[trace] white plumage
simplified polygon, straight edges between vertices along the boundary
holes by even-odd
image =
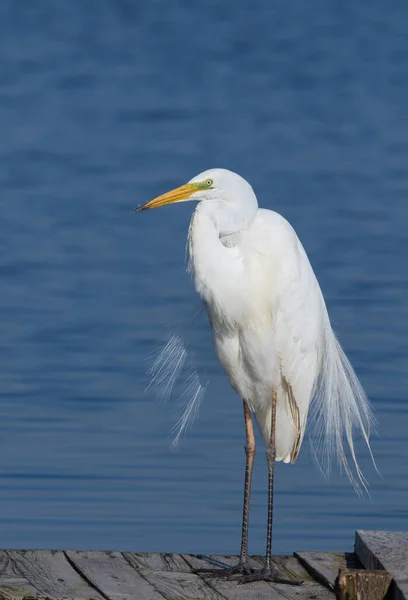
[[[277,390],[276,460],[295,461],[304,435],[311,399],[316,395],[316,418],[320,423],[320,434],[324,435],[327,450],[336,450],[354,484],[358,484],[348,466],[342,440],[345,432],[354,461],[352,429],[356,424],[367,441],[372,417],[365,395],[332,330],[321,290],[304,249],[290,224],[276,212],[258,208],[255,195],[248,183],[236,174],[216,168],[198,175],[191,182],[213,180],[216,191],[210,189],[196,208],[191,221],[188,238],[189,263],[196,290],[206,305],[217,355],[232,386],[241,397],[246,399],[255,416],[266,443],[270,440],[271,406],[270,400],[273,387]],[[356,460],[357,477],[364,484]],[[219,213],[220,202],[225,204]]]
[[[295,461],[305,427],[309,403],[319,374],[322,352],[320,346],[321,317],[324,307],[319,288],[303,249],[289,224],[279,214],[266,210],[258,210],[252,224],[231,240],[231,236],[218,237],[216,228],[207,213],[208,204],[200,203],[191,220],[188,241],[190,264],[196,290],[206,305],[218,357],[232,386],[241,397],[246,399],[256,418],[266,443],[270,440],[271,408],[271,396],[273,387],[278,390],[276,440],[277,460]],[[210,237],[214,237],[216,251],[207,251]],[[310,315],[319,315],[318,321]]]
[[[221,169],[212,169],[202,173],[185,185],[143,205],[139,210],[187,200],[199,201],[190,224],[187,247],[190,269],[196,289],[206,307],[218,358],[232,386],[254,414],[267,446],[274,445],[274,459],[294,463],[300,450],[311,405],[317,433],[322,442],[317,449],[321,462],[326,463],[325,454],[336,453],[356,489],[366,486],[355,455],[353,437],[356,429],[360,431],[370,449],[368,435],[373,418],[366,396],[352,368],[333,333],[321,290],[304,249],[291,225],[279,213],[259,208],[256,197],[249,183],[237,174]],[[272,392],[277,393],[275,440],[271,438]],[[246,455],[250,481],[252,459]],[[245,562],[246,549],[244,542],[240,560]],[[354,470],[348,465],[347,454],[351,454]],[[273,473],[270,467],[270,494],[273,486]],[[268,518],[272,524],[272,499]],[[252,435],[247,425],[247,442]],[[247,537],[243,528],[243,541]]]

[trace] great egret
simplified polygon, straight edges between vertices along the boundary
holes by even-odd
[[[140,206],[135,212],[190,200],[199,202],[192,217],[188,234],[189,264],[196,290],[206,307],[217,355],[233,388],[243,399],[246,435],[246,463],[241,547],[239,563],[229,573],[243,573],[245,581],[263,580],[282,581],[274,570],[271,560],[274,470],[274,461],[295,462],[302,444],[310,404],[313,398],[315,419],[326,450],[335,452],[354,486],[367,488],[355,455],[353,439],[354,428],[360,430],[371,453],[368,436],[373,417],[365,394],[347,358],[334,335],[320,288],[303,247],[291,225],[278,213],[258,207],[257,199],[251,185],[239,175],[225,169],[210,169],[198,175],[185,184]],[[252,412],[265,440],[269,479],[266,555],[264,568],[260,572],[252,573],[248,563],[247,551],[249,504],[255,445],[252,422]],[[355,474],[347,461],[344,436],[355,468]]]

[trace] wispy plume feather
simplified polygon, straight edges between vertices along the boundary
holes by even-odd
[[[147,375],[149,380],[147,389],[151,389],[160,401],[168,402],[176,389],[179,395],[176,404],[177,420],[172,430],[174,436],[171,447],[176,449],[182,437],[192,426],[197,419],[201,402],[205,394],[206,386],[201,383],[192,352],[188,352],[188,344],[179,333],[171,333],[161,348],[148,359]]]
[[[201,384],[196,370],[194,366],[190,364],[189,369],[190,370],[185,383],[186,386],[177,403],[178,420],[172,430],[174,437],[172,444],[172,449],[177,447],[183,434],[189,430],[197,419],[201,402],[204,397],[206,389],[206,385]]]
[[[170,398],[173,389],[185,365],[187,357],[187,353],[185,345],[181,337],[176,334],[171,334],[169,338],[157,352],[147,359],[147,366],[148,364],[147,374],[149,381],[147,389],[153,388],[159,400],[166,403]]]
[[[351,365],[331,328],[330,323],[327,317],[324,329],[323,362],[322,369],[311,407],[312,440],[312,452],[320,468],[326,476],[329,472],[332,457],[336,457],[339,464],[344,469],[354,488],[360,496],[364,491],[369,495],[367,482],[358,463],[354,446],[354,433],[359,432],[367,445],[369,453],[375,468],[378,472],[371,450],[369,439],[370,432],[374,429],[376,422],[364,391]],[[347,455],[351,457],[350,462]]]

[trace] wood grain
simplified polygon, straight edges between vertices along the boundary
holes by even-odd
[[[336,596],[337,600],[384,600],[392,579],[391,575],[386,571],[377,570],[345,569],[341,569],[336,582]]]
[[[0,598],[6,600],[21,600],[28,597],[35,598],[39,596],[38,590],[36,590],[20,572],[12,561],[6,550],[0,550]]]
[[[138,570],[148,582],[166,598],[170,600],[175,600],[206,599],[222,600],[223,598],[210,584],[192,572],[191,568],[181,555],[177,554],[147,554],[131,553],[125,552],[123,555],[132,567]]]
[[[308,600],[312,598],[318,600],[334,600],[334,594],[319,584],[315,582],[295,557],[280,557],[274,556],[273,561],[277,568],[280,576],[284,578],[305,581],[301,586],[294,586],[264,582],[259,582],[241,585],[238,583],[239,575],[231,579],[215,578],[206,577],[205,573],[201,574],[221,595],[229,600],[283,600]],[[208,560],[190,555],[182,555],[194,571],[200,574],[202,570],[212,568],[212,561],[220,562],[226,566],[232,566],[236,564],[238,559],[236,556],[221,556],[209,555]],[[260,569],[263,565],[263,557],[253,556],[249,559],[250,566],[255,569]]]
[[[349,585],[359,586],[363,591],[373,585],[378,574],[354,570],[362,567],[361,562],[367,569],[382,569],[392,574],[393,582],[390,589],[393,599],[408,600],[408,534],[391,532],[370,532],[358,531],[356,535],[356,551],[361,564],[353,554],[342,553],[300,552],[291,557],[273,556],[273,562],[280,577],[304,582],[301,586],[295,586],[265,582],[257,582],[241,585],[239,575],[232,578],[211,577],[209,571],[221,570],[237,563],[238,556],[203,556],[157,553],[104,552],[32,550],[0,550],[0,600],[129,600],[139,598],[143,600],[288,600],[334,600],[334,586],[340,569],[343,573],[344,590]],[[263,557],[251,556],[249,560],[251,568],[258,570],[263,567]],[[377,579],[386,585],[387,576],[381,573]]]
[[[353,568],[358,568],[361,566],[355,558],[353,554],[349,553],[323,552],[295,552],[294,554],[314,579],[326,585],[329,589],[334,590],[337,577],[340,569]]]
[[[30,550],[25,551],[9,550],[7,552],[16,570],[21,573],[26,580],[34,587],[37,592],[34,597],[39,597],[56,600],[66,599],[79,600],[102,600],[103,597],[80,576],[72,567],[67,560],[63,552],[59,551],[41,550],[34,551]]]
[[[393,582],[390,593],[393,600],[404,600],[408,599],[408,533],[404,532],[372,531],[357,531],[355,539],[355,552],[364,567],[368,569],[383,569],[389,572],[393,578]]]
[[[83,576],[86,579],[109,600],[133,600],[137,597],[140,600],[163,600],[163,596],[131,566],[119,552],[66,551],[66,555],[68,559]]]
[[[168,600],[191,600],[195,599],[200,600],[223,600],[223,596],[216,591],[212,586],[198,576],[192,573],[182,573],[166,571],[160,571],[144,570],[142,572],[147,581]]]
[[[171,572],[191,572],[191,569],[186,561],[182,557],[180,554],[156,553],[137,553],[123,552],[123,555],[129,563],[131,565],[136,569],[149,569],[154,571]]]

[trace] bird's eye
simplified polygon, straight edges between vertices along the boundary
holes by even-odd
[[[213,180],[211,179],[207,179],[205,182],[206,187],[211,187],[213,184]]]

